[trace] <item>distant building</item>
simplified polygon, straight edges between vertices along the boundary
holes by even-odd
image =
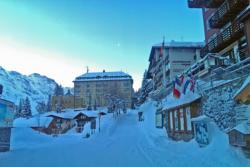
[[[72,108],[83,108],[87,106],[84,103],[83,98],[79,97],[80,96],[68,95],[62,95],[64,96],[58,95],[60,96],[52,96],[51,99],[51,105],[52,103],[51,107],[52,111],[56,111],[59,107],[62,111],[63,109]]]
[[[224,59],[226,61],[217,61],[216,64],[219,65],[228,65],[237,63],[242,61],[249,57],[250,53],[250,16],[250,11],[249,0],[235,0],[231,1],[223,0],[188,0],[188,4],[190,8],[202,8],[203,12],[204,26],[206,43],[205,47],[201,51],[201,56],[202,58],[211,53],[216,53],[219,57]]]
[[[133,80],[131,76],[123,72],[108,72],[102,71],[104,72],[100,72],[86,73],[80,76],[75,78],[74,83],[74,95],[83,99],[84,106],[97,107],[101,107],[108,106],[110,102],[110,97],[115,97],[116,99],[120,99],[124,101],[125,102],[127,107],[131,107],[132,103],[133,85]]]
[[[153,84],[154,90],[156,90],[167,84],[171,84],[176,75],[183,73],[186,69],[199,60],[200,60],[200,49],[205,45],[201,42],[178,42],[172,41],[167,43],[166,44],[165,42],[163,51],[161,51],[162,47],[162,44],[154,45],[151,50],[149,60],[150,64],[148,70],[148,75],[147,77],[152,79],[153,80]]]

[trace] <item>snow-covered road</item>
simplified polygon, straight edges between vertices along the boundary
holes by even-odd
[[[164,130],[154,128],[154,113],[155,109],[153,103],[149,101],[139,109],[145,112],[145,122],[138,122],[137,117],[137,111],[131,111],[126,114],[122,114],[116,120],[109,114],[102,122],[102,128],[101,133],[97,133],[86,140],[80,135],[73,132],[55,138],[37,133],[29,129],[13,129],[13,144],[11,152],[0,154],[0,167],[15,167],[19,166],[32,167],[53,167],[57,166],[64,167],[113,167],[136,167],[140,166],[147,167],[217,167],[246,167],[250,166],[250,160],[245,159],[238,150],[236,151],[228,145],[226,135],[220,132],[215,132],[216,136],[211,145],[205,148],[199,148],[195,141],[187,142],[176,142],[172,141],[167,138]]]

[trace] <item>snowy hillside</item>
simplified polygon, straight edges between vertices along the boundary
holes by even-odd
[[[54,90],[55,87],[57,83],[54,80],[36,73],[26,76],[14,71],[7,71],[1,67],[0,68],[0,83],[4,86],[2,99],[3,98],[12,101],[16,104],[18,104],[20,99],[21,98],[25,99],[27,97],[30,99],[33,113],[36,113],[35,107],[36,107],[37,102],[43,101],[47,101],[50,94],[53,94]]]

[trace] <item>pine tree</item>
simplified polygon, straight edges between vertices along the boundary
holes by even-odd
[[[51,95],[49,95],[47,102],[46,108],[46,112],[48,112],[52,110],[52,108],[51,104],[52,106],[51,101]]]
[[[15,116],[17,118],[24,117],[22,116],[23,104],[23,99],[20,99],[19,102],[19,104],[16,111]]]
[[[31,108],[30,101],[28,97],[27,96],[23,104],[22,115],[23,117],[28,118],[32,116]]]

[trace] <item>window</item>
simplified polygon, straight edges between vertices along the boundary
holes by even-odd
[[[178,131],[179,130],[179,126],[178,115],[178,110],[175,110],[174,113],[174,118],[175,130]]]
[[[191,119],[191,114],[190,107],[187,107],[186,109],[185,107],[186,115],[187,129],[188,130],[192,130]]]

